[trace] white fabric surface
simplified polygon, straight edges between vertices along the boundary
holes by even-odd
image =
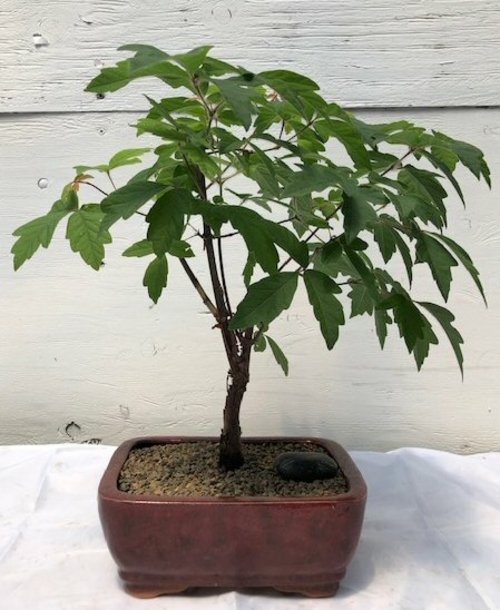
[[[335,598],[314,600],[271,593],[223,592],[200,591],[186,596],[163,597],[146,601],[134,599],[123,592],[112,560],[108,553],[98,521],[96,496],[99,479],[114,449],[106,446],[53,445],[49,446],[0,446],[0,608],[11,610],[114,610],[205,609],[218,608],[244,610],[270,609],[401,610],[469,610],[500,609],[500,453],[460,456],[423,449],[402,449],[388,453],[353,452],[353,456],[367,481],[369,492],[364,529],[357,553]]]

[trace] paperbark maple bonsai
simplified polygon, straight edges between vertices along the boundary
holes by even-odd
[[[33,220],[15,230],[14,265],[16,270],[42,246],[47,248],[60,221],[67,217],[66,235],[74,252],[97,271],[102,266],[112,227],[117,221],[139,215],[144,218],[145,237],[124,250],[124,257],[152,257],[142,281],[155,304],[166,287],[169,263],[176,258],[214,319],[214,326],[221,334],[229,366],[227,390],[220,443],[220,467],[231,471],[244,463],[239,419],[241,403],[248,383],[251,353],[269,348],[285,373],[289,373],[286,357],[268,333],[269,324],[292,304],[299,279],[303,282],[328,350],[336,344],[349,302],[351,316],[372,315],[380,344],[383,348],[389,325],[394,324],[420,369],[432,345],[439,343],[430,321],[440,324],[462,369],[461,336],[454,326],[454,316],[444,305],[414,300],[410,293],[414,264],[426,264],[445,302],[449,296],[453,268],[461,263],[485,298],[477,270],[467,252],[447,235],[446,184],[465,202],[455,171],[460,164],[490,185],[489,170],[481,151],[472,145],[403,121],[377,125],[367,124],[337,104],[324,101],[310,77],[279,69],[255,73],[209,56],[208,45],[174,56],[147,45],[128,45],[121,48],[134,56],[102,70],[85,89],[100,96],[117,90],[142,77],[154,77],[180,92],[156,101],[146,95],[150,108],[136,123],[137,134],[151,134],[161,141],[156,149],[138,148],[119,151],[106,165],[76,167],[76,175],[46,215]],[[241,276],[247,293],[235,308],[230,296],[224,256],[225,240],[240,237],[248,256]],[[113,169],[139,162],[145,153],[152,153],[155,161],[117,189],[112,177]],[[208,265],[212,291],[202,284],[190,260],[197,249]],[[388,265],[397,252],[402,260],[408,288],[390,274]],[[109,193],[96,182],[95,173],[106,175],[113,190]],[[101,202],[80,203],[82,193],[99,195]],[[331,142],[341,145],[342,149],[327,149]]]

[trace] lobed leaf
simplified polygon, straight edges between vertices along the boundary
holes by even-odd
[[[487,302],[485,294],[479,275],[478,271],[474,265],[472,260],[466,251],[462,247],[449,237],[442,234],[433,233],[432,235],[439,240],[443,242],[466,269],[472,278],[482,297],[486,306]]]
[[[451,269],[458,264],[456,260],[444,246],[431,234],[419,231],[416,235],[417,243],[416,250],[417,262],[423,263],[427,263],[431,271],[432,276],[438,287],[445,301],[448,299],[452,277]]]
[[[335,294],[340,292],[338,285],[329,277],[323,273],[313,270],[305,270],[303,277],[309,300],[313,308],[314,314],[319,323],[322,334],[328,349],[331,350],[337,341],[339,336],[339,327],[345,323],[345,320],[342,305]]]
[[[86,86],[86,91],[97,93],[113,92],[122,88],[137,78],[154,76],[159,78],[174,88],[183,86],[193,91],[192,83],[186,71],[172,62],[172,57],[157,48],[147,45],[130,44],[120,47],[119,50],[135,52],[135,57],[119,62],[114,66],[105,68]]]
[[[373,205],[369,202],[371,193],[368,188],[351,188],[349,193],[344,192],[342,209],[344,216],[344,231],[348,243],[353,241],[361,231],[365,229],[369,223],[375,222],[378,217]]]
[[[174,242],[178,242],[181,238],[184,230],[185,219],[182,204],[179,200],[185,198],[190,201],[192,198],[191,194],[187,191],[179,189],[173,189],[160,196],[147,214],[146,220],[149,225],[147,233],[147,238],[152,244],[154,253],[159,257],[168,252],[172,246]]]
[[[238,306],[229,326],[232,330],[248,328],[253,326],[270,323],[281,313],[290,307],[297,287],[298,273],[294,272],[281,272],[264,278],[249,286],[246,295]]]
[[[438,344],[438,339],[434,333],[430,324],[410,298],[409,295],[401,295],[394,308],[394,320],[398,326],[400,335],[404,340],[409,352],[413,354],[419,371],[429,352],[430,344]]]
[[[75,252],[79,253],[82,259],[95,270],[99,270],[103,263],[105,252],[104,245],[111,243],[112,239],[108,231],[101,231],[101,224],[105,216],[98,204],[89,204],[72,213],[68,220],[66,236],[70,243],[71,249]]]
[[[168,264],[166,256],[164,255],[155,258],[147,267],[143,280],[143,285],[147,288],[149,296],[154,303],[157,303],[164,289],[167,285],[168,273]]]
[[[454,315],[447,309],[439,305],[427,302],[419,302],[419,304],[432,314],[440,324],[448,338],[454,352],[463,378],[463,356],[460,345],[464,343],[462,336],[452,324],[455,319]]]
[[[150,181],[139,182],[134,181],[119,188],[103,199],[100,205],[102,210],[107,215],[103,222],[103,229],[109,229],[109,227],[121,218],[126,219],[130,217],[139,210],[142,206],[167,188],[165,185]]]
[[[141,159],[140,157],[146,153],[152,150],[149,148],[135,148],[131,149],[126,149],[119,152],[114,155],[110,160],[108,166],[110,171],[116,168],[129,165],[141,163]]]
[[[54,203],[50,211],[44,216],[35,219],[17,228],[12,234],[18,238],[12,247],[13,261],[14,270],[18,270],[21,266],[35,254],[39,247],[48,248],[59,222],[72,211],[78,207],[78,197],[76,193],[73,189],[64,189],[62,198]]]

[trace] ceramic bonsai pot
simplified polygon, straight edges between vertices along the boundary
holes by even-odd
[[[102,478],[98,493],[99,512],[105,537],[127,592],[138,597],[152,597],[163,594],[178,593],[192,587],[216,587],[236,589],[251,587],[271,587],[280,591],[300,593],[312,597],[334,596],[357,546],[361,531],[366,499],[366,486],[361,474],[346,451],[339,445],[331,441],[313,438],[246,438],[245,443],[304,441],[323,446],[339,465],[348,481],[348,492],[336,496],[296,498],[230,497],[177,498],[127,494],[119,490],[117,484],[119,474],[132,447],[218,439],[203,437],[146,437],[128,440],[116,450]]]

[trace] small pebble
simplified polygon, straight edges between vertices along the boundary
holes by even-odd
[[[277,457],[275,464],[278,474],[285,480],[290,480],[302,482],[312,482],[318,480],[330,479],[336,476],[338,470],[338,466],[334,459],[327,454],[316,452],[286,452]]]

